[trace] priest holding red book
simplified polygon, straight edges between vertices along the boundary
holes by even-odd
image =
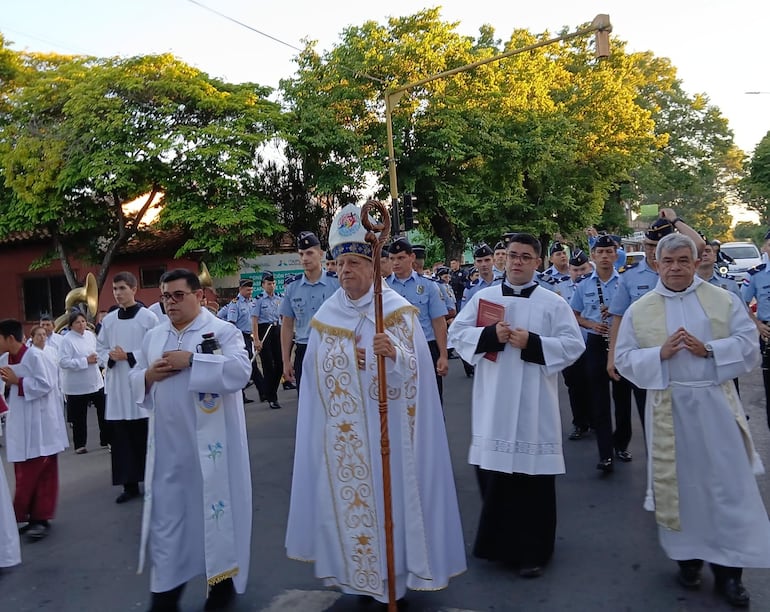
[[[558,395],[558,373],[579,358],[585,349],[583,338],[568,304],[556,294],[539,286],[533,278],[541,260],[541,245],[535,236],[523,233],[507,234],[505,277],[502,283],[476,292],[459,313],[449,331],[449,341],[464,360],[476,366],[473,386],[472,433],[469,462],[476,467],[482,498],[482,510],[473,553],[477,557],[517,565],[521,577],[539,577],[553,554],[556,524],[555,475],[565,473]]]

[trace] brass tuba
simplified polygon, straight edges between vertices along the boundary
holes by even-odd
[[[54,328],[57,333],[67,325],[72,308],[78,304],[82,303],[86,303],[88,312],[92,317],[96,315],[98,308],[98,291],[96,279],[92,273],[88,273],[86,279],[85,285],[71,290],[67,295],[65,299],[65,313],[58,317],[54,323]]]
[[[202,288],[206,288],[211,289],[214,294],[216,295],[214,288],[213,280],[205,263],[206,262],[200,261],[200,271],[198,277]],[[218,311],[218,307],[208,304],[204,294],[204,305],[212,314],[216,315]]]

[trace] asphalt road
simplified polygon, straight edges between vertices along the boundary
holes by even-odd
[[[480,504],[473,471],[466,461],[469,438],[471,381],[465,377],[460,362],[453,359],[445,385],[445,413],[468,555],[468,572],[454,579],[447,590],[433,593],[410,592],[409,612],[468,611],[685,611],[730,609],[712,594],[712,580],[707,570],[701,591],[683,591],[675,581],[676,564],[666,558],[658,544],[653,516],[642,508],[645,486],[644,453],[639,418],[634,416],[633,463],[618,464],[613,475],[601,478],[595,468],[597,456],[595,439],[565,440],[571,428],[567,396],[562,387],[562,408],[567,474],[557,478],[558,520],[556,552],[542,579],[523,580],[509,569],[470,556]],[[60,497],[57,516],[48,539],[35,543],[22,542],[23,565],[0,571],[0,612],[53,611],[60,612],[146,610],[149,602],[148,575],[135,574],[142,502],[136,500],[119,506],[113,502],[120,490],[110,485],[110,459],[107,450],[98,449],[92,412],[88,455],[75,455],[71,448],[60,456]],[[313,576],[312,566],[287,559],[283,545],[290,492],[296,410],[296,391],[280,391],[281,410],[270,410],[266,404],[252,403],[247,408],[253,487],[254,523],[249,587],[234,609],[267,612],[345,612],[373,610],[356,599],[325,588]],[[770,433],[767,429],[760,373],[756,371],[741,380],[741,391],[760,456],[770,466]],[[770,610],[770,575],[767,570],[748,570],[743,574],[755,610]],[[206,594],[203,578],[188,583],[182,602],[183,611],[200,610]],[[767,474],[759,480],[766,504],[770,501]],[[6,465],[10,485],[13,471]]]

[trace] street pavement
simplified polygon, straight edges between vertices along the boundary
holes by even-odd
[[[642,436],[638,415],[634,415],[633,463],[618,463],[614,474],[602,478],[595,469],[597,454],[594,436],[576,442],[565,439],[571,428],[567,393],[561,384],[562,417],[567,474],[557,478],[558,512],[557,542],[553,560],[540,579],[521,579],[512,569],[473,558],[471,554],[480,504],[474,473],[466,460],[469,440],[471,380],[466,378],[459,360],[452,360],[444,385],[445,413],[468,557],[468,571],[452,580],[446,591],[408,593],[409,612],[603,611],[622,612],[728,610],[728,606],[713,595],[711,575],[706,568],[701,591],[685,591],[675,583],[676,564],[666,558],[659,546],[653,515],[642,508],[646,482]],[[54,611],[59,612],[124,611],[147,610],[149,576],[135,574],[142,505],[138,499],[119,506],[113,502],[120,489],[111,486],[109,451],[98,448],[94,413],[90,413],[89,454],[75,455],[72,448],[60,455],[60,496],[57,515],[49,537],[37,543],[22,542],[23,565],[0,571],[0,612]],[[246,406],[254,496],[252,555],[248,589],[233,609],[266,612],[372,612],[377,607],[324,587],[314,578],[312,565],[287,559],[283,545],[288,511],[296,418],[296,391],[281,391],[278,398],[284,409],[272,410],[257,401]],[[741,378],[741,390],[755,440],[765,464],[770,464],[770,433],[767,427],[760,371]],[[744,571],[744,582],[751,593],[753,610],[770,610],[770,573],[763,569]],[[203,578],[189,582],[181,602],[184,612],[202,609],[206,588]],[[767,474],[758,478],[766,505],[770,499]],[[5,466],[11,488],[14,484],[11,466]],[[254,388],[246,392],[255,399]]]

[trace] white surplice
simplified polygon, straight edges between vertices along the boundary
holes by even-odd
[[[8,401],[9,410],[6,419],[6,431],[7,461],[12,462],[21,462],[34,458],[54,455],[66,449],[69,445],[58,384],[58,371],[55,362],[34,346],[27,349],[19,364],[10,366],[19,377],[23,379],[23,396],[19,395],[19,385],[11,385]]]
[[[584,341],[569,305],[557,294],[537,286],[528,298],[503,296],[502,284],[479,290],[462,309],[449,328],[450,341],[463,359],[474,365],[472,420],[472,441],[469,453],[469,463],[491,471],[536,475],[565,473],[558,394],[558,373],[578,359],[585,349]],[[484,328],[476,326],[479,299],[504,305],[505,319],[512,328],[523,328],[540,336],[545,364],[523,361],[521,350],[508,345],[497,356],[496,363],[484,358],[484,353],[475,353]]]
[[[375,329],[373,291],[354,303],[340,289],[323,304],[313,319],[301,382],[291,500],[286,539],[288,557],[315,562],[315,575],[346,593],[366,594],[387,602],[387,580],[378,401],[377,362],[372,350]],[[397,350],[397,360],[386,359],[395,562],[397,598],[408,588],[420,590],[444,589],[451,577],[466,570],[463,539],[444,421],[429,349],[419,324],[416,309],[383,283],[382,293],[385,328]],[[367,349],[365,370],[357,369],[356,346]]]
[[[623,316],[615,351],[615,364],[619,372],[637,386],[648,389],[645,421],[654,424],[656,390],[671,389],[680,531],[658,526],[660,542],[667,555],[674,560],[699,559],[729,567],[770,567],[770,523],[753,473],[761,469],[758,457],[750,457],[736,418],[746,419],[737,396],[738,415],[732,408],[725,393],[734,393],[734,389],[721,387],[725,383],[732,385],[731,379],[749,372],[759,364],[757,330],[740,300],[733,294],[728,337],[714,340],[711,324],[695,292],[702,280],[696,277],[692,285],[683,292],[671,292],[659,281],[654,291],[664,297],[665,317],[665,338],[681,327],[713,348],[714,359],[697,356],[684,349],[667,360],[660,360],[660,346],[641,348],[634,331],[634,306]],[[647,426],[648,457],[652,455],[654,427]],[[651,480],[652,463],[648,461],[648,473]]]
[[[158,318],[146,308],[141,307],[131,319],[119,319],[120,309],[113,310],[104,319],[97,338],[96,349],[100,365],[104,370],[106,403],[105,416],[106,420],[134,420],[148,417],[147,411],[138,405],[132,395],[129,384],[129,373],[132,368],[128,360],[116,361],[110,368],[108,364],[110,351],[119,345],[126,353],[132,353],[136,362],[141,351],[143,339],[147,332],[158,325]]]
[[[12,498],[9,490],[2,459],[0,459],[0,568],[5,567],[10,567],[21,563],[20,546],[18,528],[15,515],[13,508]]]
[[[203,417],[199,404],[201,395],[216,394],[223,403],[217,412],[224,410],[223,451],[226,461],[230,499],[226,503],[232,533],[221,533],[221,539],[234,542],[234,550],[224,550],[224,556],[233,555],[239,572],[233,578],[237,593],[244,592],[248,578],[251,540],[252,489],[246,430],[241,391],[251,375],[251,364],[245,349],[242,335],[236,327],[218,319],[204,308],[186,329],[179,333],[168,319],[146,333],[136,365],[129,374],[133,398],[150,413],[140,564],[141,570],[148,541],[151,564],[151,592],[162,592],[170,590],[198,575],[209,575],[207,571],[212,562],[211,543],[213,519],[210,507],[204,507],[204,463],[210,458],[201,453],[198,438]],[[151,386],[145,394],[145,369],[165,351],[183,350],[195,353],[206,332],[214,332],[223,354],[195,354],[193,366]]]

